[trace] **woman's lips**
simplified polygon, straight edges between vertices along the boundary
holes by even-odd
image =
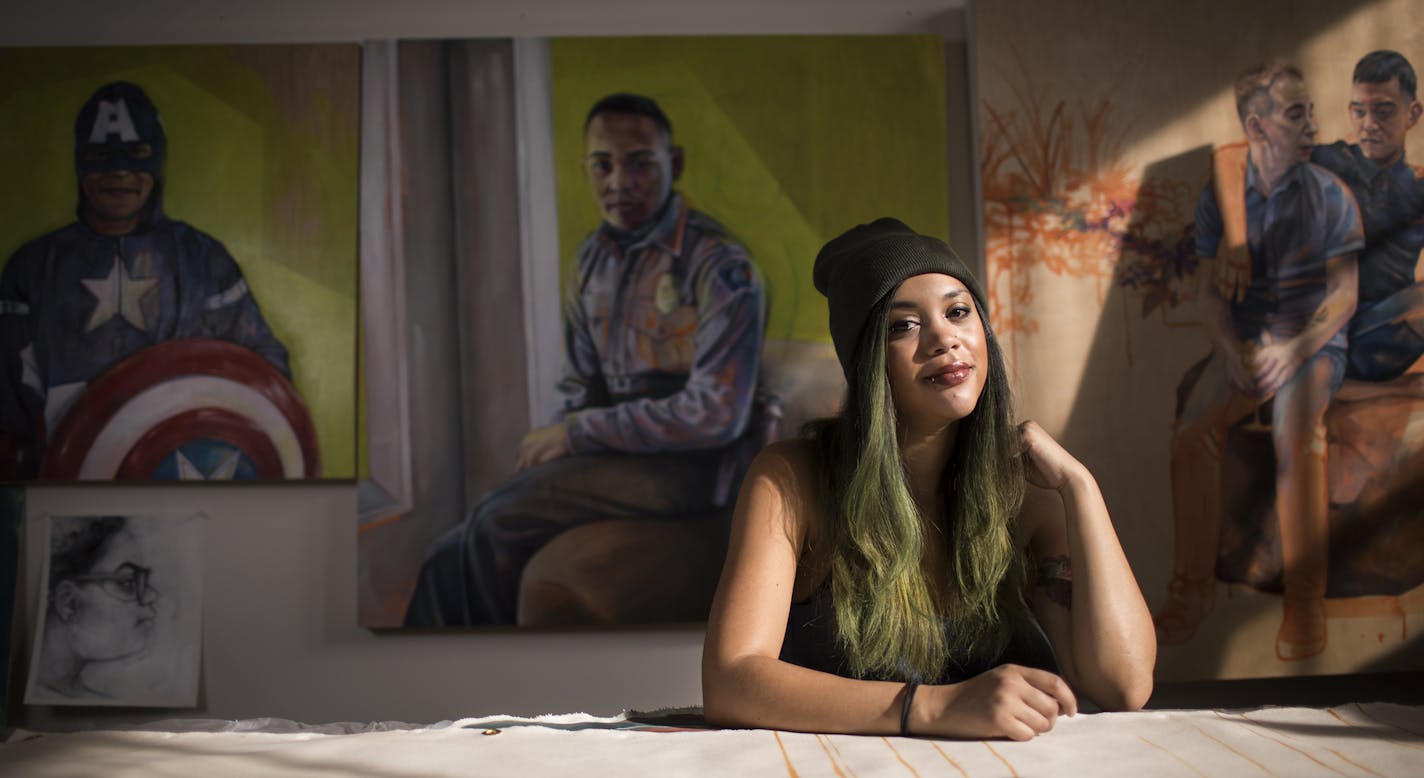
[[[951,365],[925,378],[927,382],[941,386],[950,387],[955,386],[967,380],[973,368],[966,363],[959,362]]]

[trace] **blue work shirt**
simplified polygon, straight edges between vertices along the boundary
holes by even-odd
[[[1413,284],[1419,255],[1424,246],[1424,179],[1403,158],[1384,168],[1365,157],[1359,146],[1341,142],[1315,147],[1311,160],[1335,173],[1349,186],[1356,200],[1364,222],[1365,245],[1359,259],[1359,302],[1364,306],[1381,300]]]
[[[1277,337],[1292,337],[1304,330],[1326,295],[1326,260],[1361,250],[1365,244],[1359,209],[1345,184],[1331,172],[1311,163],[1298,163],[1281,176],[1268,195],[1264,192],[1253,161],[1247,159],[1245,199],[1248,249],[1251,261],[1251,277],[1242,302],[1229,301],[1238,340],[1257,339],[1263,330]],[[1222,216],[1210,182],[1199,197],[1195,219],[1196,254],[1206,258],[1216,257],[1223,230]],[[1344,347],[1347,335],[1343,326],[1326,345]]]
[[[649,232],[623,247],[606,227],[593,232],[579,248],[576,265],[566,285],[564,369],[558,388],[564,399],[557,417],[565,421],[574,453],[609,451],[652,453],[713,449],[730,445],[742,435],[753,410],[765,329],[765,299],[760,279],[745,249],[711,218],[687,207],[675,193]]]

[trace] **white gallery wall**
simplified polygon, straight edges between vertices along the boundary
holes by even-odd
[[[200,705],[193,711],[14,708],[13,723],[34,727],[64,727],[181,715],[227,718],[270,716],[313,722],[366,719],[426,722],[477,714],[587,711],[598,714],[700,703],[700,628],[512,632],[376,633],[356,626],[356,486],[344,484],[274,486],[69,486],[28,488],[26,512],[31,525],[44,514],[136,513],[163,510],[196,510],[206,514],[204,637]],[[945,37],[950,83],[950,164],[963,175],[951,175],[951,240],[966,256],[977,256],[964,32],[967,27],[963,0],[530,0],[524,2],[485,0],[307,0],[228,2],[217,0],[131,0],[121,3],[0,0],[0,46],[359,41],[386,38],[595,35],[935,33]],[[12,701],[28,654],[44,547],[38,532],[29,532],[22,568],[22,598],[11,678]]]

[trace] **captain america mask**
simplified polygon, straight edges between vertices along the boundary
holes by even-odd
[[[80,179],[92,173],[125,170],[148,174],[157,179],[160,175],[166,150],[166,139],[156,108],[141,88],[131,83],[115,82],[99,88],[82,107],[74,125],[74,148],[76,173]]]

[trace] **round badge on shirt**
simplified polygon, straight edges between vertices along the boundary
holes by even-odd
[[[675,276],[671,273],[665,273],[658,278],[655,288],[654,301],[657,310],[663,314],[667,314],[673,311],[680,304],[680,297]]]

